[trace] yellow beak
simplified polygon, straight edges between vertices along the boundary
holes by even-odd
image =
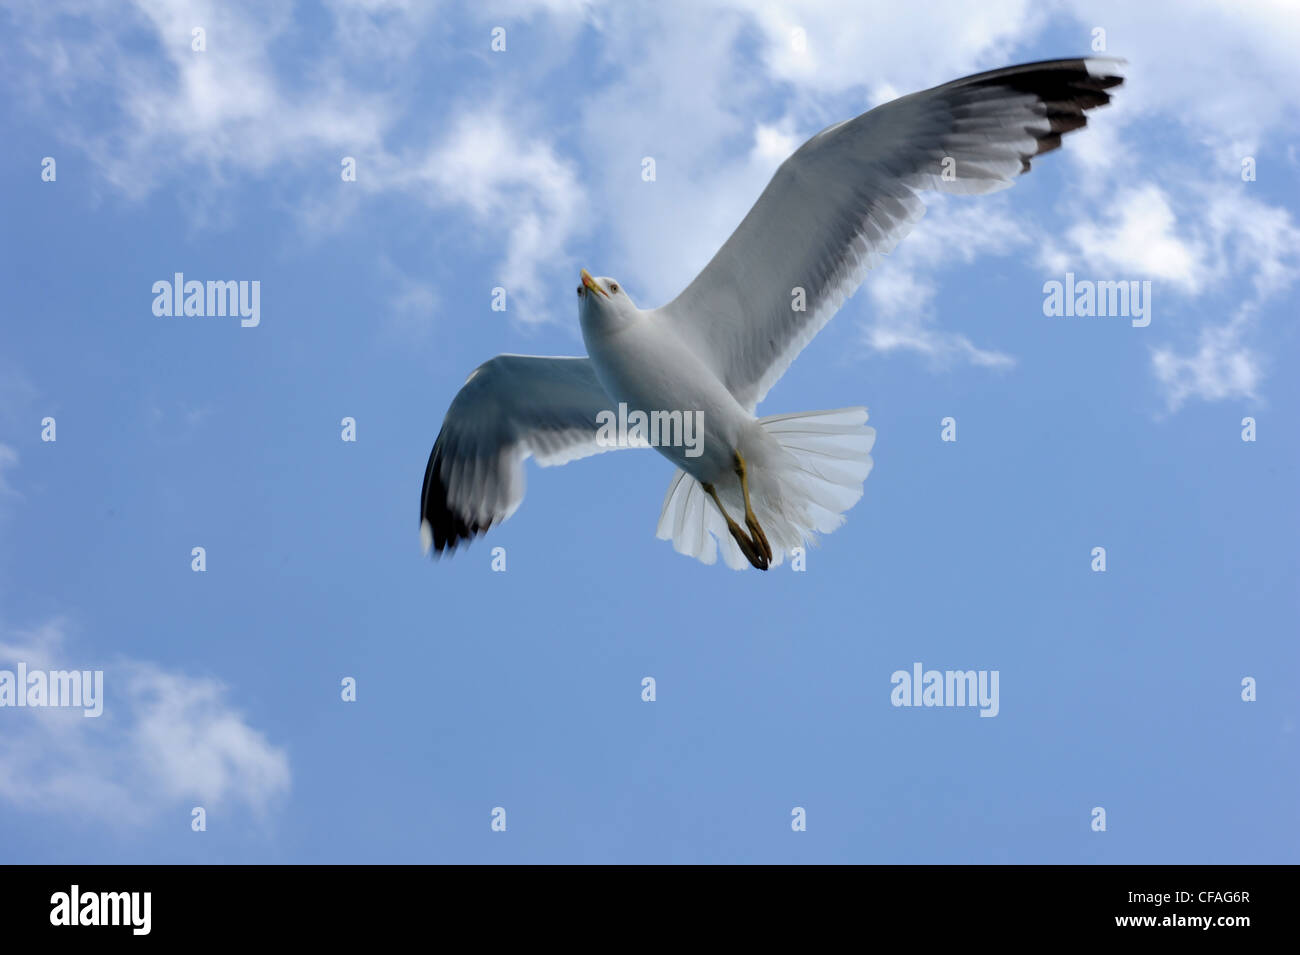
[[[596,292],[608,298],[608,293],[597,284],[584,267],[581,271],[581,276],[582,284],[591,291]]]

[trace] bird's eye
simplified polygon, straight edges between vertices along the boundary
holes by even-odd
[[[580,299],[584,294],[584,288],[581,286],[577,286],[577,294]]]
[[[611,282],[609,286],[611,293],[617,294],[619,290],[618,284]]]

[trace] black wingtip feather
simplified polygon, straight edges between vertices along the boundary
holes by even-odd
[[[1047,131],[1033,131],[1038,145],[1033,153],[1022,156],[1021,174],[1030,171],[1032,158],[1059,148],[1063,135],[1087,125],[1087,111],[1109,104],[1111,97],[1106,91],[1124,83],[1123,75],[1091,72],[1088,63],[1103,61],[1108,58],[1078,58],[1063,60],[1043,61],[1000,69],[965,78],[949,85],[1003,88],[1035,96],[1045,105],[1049,124]]]
[[[456,513],[451,509],[447,486],[442,473],[441,434],[430,455],[421,493],[421,526],[428,521],[432,537],[431,556],[438,559],[444,552],[452,554],[463,541],[467,544],[477,536],[486,533],[492,524],[481,524]]]

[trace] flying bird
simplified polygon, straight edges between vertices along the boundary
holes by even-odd
[[[982,194],[1008,187],[1038,155],[1059,148],[1062,135],[1087,125],[1086,111],[1108,103],[1123,60],[1077,58],[1030,63],[976,74],[894,100],[819,132],[783,162],[749,213],[700,274],[670,303],[651,309],[638,308],[621,282],[582,271],[577,293],[586,357],[496,356],[475,370],[452,401],[427,463],[421,496],[421,537],[426,551],[452,551],[511,516],[524,498],[524,461],[531,456],[545,467],[620,447],[653,447],[677,466],[663,503],[656,534],[682,553],[712,565],[720,552],[731,569],[775,567],[790,552],[837,528],[862,494],[876,435],[862,406],[756,418],[755,408],[800,352],[861,283],[880,255],[889,253],[925,212],[919,192]],[[688,425],[698,422],[700,432],[688,441]]]

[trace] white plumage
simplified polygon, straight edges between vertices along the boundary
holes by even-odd
[[[426,548],[449,550],[510,516],[524,497],[523,462],[529,455],[550,466],[613,448],[599,439],[601,415],[623,404],[636,410],[699,413],[703,424],[703,452],[692,456],[681,445],[656,448],[678,466],[664,501],[657,533],[682,553],[713,564],[719,548],[731,568],[776,566],[789,551],[835,529],[862,494],[875,434],[862,407],[755,418],[754,409],[801,351],[859,285],[880,254],[887,254],[924,214],[923,190],[975,195],[1005,188],[1030,167],[1031,158],[1059,146],[1062,134],[1086,125],[1085,111],[1110,101],[1105,90],[1122,83],[1117,59],[1087,58],[1027,64],[979,74],[895,100],[815,135],[782,164],[743,222],[694,281],[674,300],[658,309],[639,309],[615,280],[583,276],[580,313],[588,359],[499,355],[476,370],[453,401],[429,459],[421,499],[421,529]],[[749,534],[727,524],[743,514],[750,516]],[[746,510],[740,470],[746,475],[752,511]]]

